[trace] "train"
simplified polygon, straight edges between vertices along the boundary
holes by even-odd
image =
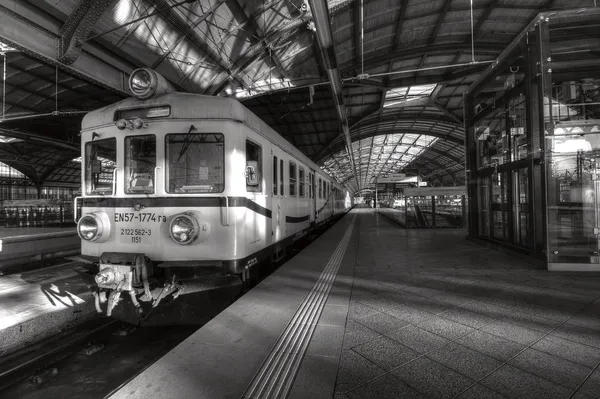
[[[81,255],[93,266],[95,306],[98,312],[133,324],[147,321],[152,312],[159,313],[167,324],[188,323],[195,308],[204,306],[191,301],[193,294],[211,291],[218,287],[243,286],[255,281],[262,268],[268,268],[311,231],[332,223],[352,207],[351,193],[238,101],[232,98],[177,92],[164,77],[148,67],[133,71],[128,82],[133,96],[86,114],[82,120],[81,141],[82,193],[74,202],[77,231],[81,239]],[[177,301],[181,303],[177,310],[156,311],[166,304],[177,307]]]

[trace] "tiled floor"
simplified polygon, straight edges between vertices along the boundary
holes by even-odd
[[[335,399],[377,398],[600,398],[600,273],[566,273],[548,272],[505,253],[483,247],[465,240],[465,230],[404,230],[369,209],[357,210],[356,232],[359,236],[351,297],[335,391]]]

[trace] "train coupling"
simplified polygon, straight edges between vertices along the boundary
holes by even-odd
[[[111,316],[114,309],[121,300],[121,295],[128,295],[140,316],[144,313],[140,302],[150,302],[153,309],[167,296],[172,294],[175,299],[184,291],[184,285],[176,281],[174,275],[172,280],[165,283],[163,287],[151,291],[148,278],[151,274],[150,261],[142,254],[104,253],[100,256],[99,271],[95,276],[95,281],[99,290],[93,293],[95,300],[95,306],[98,313],[103,313],[101,304],[106,303],[106,316]]]

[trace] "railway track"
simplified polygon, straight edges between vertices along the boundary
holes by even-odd
[[[3,399],[24,398],[103,398],[135,376],[199,328],[198,326],[156,327],[146,327],[132,328],[106,318],[98,318],[79,326],[72,331],[65,332],[54,338],[12,354],[0,362],[0,395]]]

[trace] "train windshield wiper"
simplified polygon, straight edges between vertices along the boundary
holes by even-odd
[[[178,163],[182,157],[187,151],[192,142],[193,134],[192,136],[192,131],[196,129],[195,128],[194,125],[191,125],[186,136],[185,136],[183,145],[178,156],[176,163]]]

